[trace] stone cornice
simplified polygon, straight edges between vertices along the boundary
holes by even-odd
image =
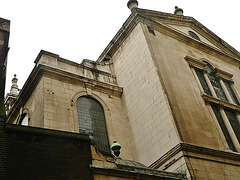
[[[137,24],[139,22],[136,19],[138,18],[138,14],[136,10],[136,8],[131,14],[127,20],[125,22],[117,33],[110,42],[102,53],[97,60],[97,62],[101,62],[102,59],[107,55],[111,57],[116,51],[127,37]]]
[[[57,59],[59,58],[59,55],[53,53],[43,50],[41,50],[35,60],[34,63],[37,64],[42,56],[43,55],[47,55],[53,57]]]
[[[39,67],[41,70],[42,71],[46,71],[51,73],[52,74],[56,74],[68,78],[81,81],[82,82],[83,82],[90,87],[91,86],[93,90],[101,91],[106,91],[112,95],[114,95],[120,97],[123,91],[123,88],[120,87],[115,85],[106,83],[92,79],[82,76],[59,69],[58,69],[54,67],[48,66],[41,64],[40,63]]]
[[[195,153],[201,155],[203,155],[209,156],[209,160],[212,160],[211,157],[216,157],[225,159],[221,162],[224,163],[229,163],[226,161],[237,161],[239,164],[240,159],[240,155],[239,153],[226,151],[214,149],[206,147],[195,145],[187,143],[180,143],[178,144],[166,153],[156,161],[149,166],[150,168],[157,169],[161,166],[171,158],[180,152],[183,152],[183,156],[188,156],[188,153]]]
[[[111,74],[112,73],[107,72],[97,69],[92,68],[85,65],[74,62],[60,57],[59,56],[57,60],[60,62],[61,62],[71,65],[85,69],[90,70],[88,71],[92,71],[93,69],[99,73],[99,74],[103,74],[103,75],[111,77],[116,78],[116,76]],[[96,61],[89,60],[88,61],[94,62]],[[98,63],[97,65],[99,65]]]
[[[229,73],[218,68],[215,68],[214,71],[218,77],[225,79],[229,81],[231,81],[233,76],[233,75]]]
[[[72,65],[73,66],[78,67],[92,71],[91,70],[93,69],[90,67],[85,66],[82,64],[80,64],[69,60],[61,57],[57,54],[52,53],[44,50],[41,50],[36,58],[34,62],[37,65],[42,63],[39,63],[39,61],[43,55],[45,55],[55,58],[57,61],[62,62],[66,64]],[[96,69],[95,69],[99,74],[103,74],[103,75],[115,78],[116,76],[111,74],[111,73],[103,71]],[[90,60],[89,61],[93,62],[95,61]]]
[[[153,29],[169,36],[198,49],[204,52],[212,55],[218,58],[221,58],[221,60],[233,63],[239,66],[240,66],[240,59],[235,57],[220,50],[201,41],[198,41],[177,30],[157,21],[149,15],[150,13],[155,14],[158,16],[162,15],[161,18],[167,18],[172,21],[178,21],[182,20],[192,22],[199,25],[200,23],[195,20],[191,17],[171,15],[172,14],[163,13],[154,11],[139,9],[137,9],[133,11],[133,12],[129,17],[115,36],[105,49],[96,62],[100,62],[105,56],[106,55],[112,56],[128,36],[135,26],[140,22],[149,26]],[[148,14],[144,13],[144,11],[148,11]],[[235,54],[239,54],[236,50]],[[206,31],[207,32],[211,32],[210,30]],[[240,57],[240,55],[237,56]]]
[[[203,62],[202,61],[197,59],[190,56],[186,56],[184,59],[188,62],[190,66],[198,68],[204,70],[205,67],[207,63]]]
[[[181,144],[180,142],[179,144],[178,144],[166,153],[153,163],[148,167],[150,168],[157,169],[170,159],[177,154],[182,151]]]

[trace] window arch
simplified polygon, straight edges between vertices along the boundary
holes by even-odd
[[[93,142],[102,150],[106,152],[110,153],[110,149],[106,124],[104,110],[101,104],[95,99],[89,96],[82,96],[77,99],[77,104],[76,102],[77,108],[77,112],[79,128],[79,132],[83,132],[88,134]]]

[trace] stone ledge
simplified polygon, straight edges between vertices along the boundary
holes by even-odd
[[[92,169],[93,174],[95,174],[118,177],[142,179],[150,179],[148,178],[155,179],[165,179],[163,180],[170,179],[176,179],[174,180],[181,179],[186,179],[185,176],[185,174],[176,173],[153,170],[152,168],[152,171],[156,171],[160,174],[155,174],[151,172],[151,169],[146,169],[149,171],[143,170],[144,172],[135,171],[132,169],[124,170],[126,169],[117,169],[109,168],[94,166],[90,165],[91,171]]]
[[[185,143],[179,143],[174,147],[162,156],[156,161],[149,166],[150,168],[157,169],[161,166],[171,158],[180,152],[183,151],[183,153],[186,152],[188,152],[182,156],[187,157],[188,155],[187,153],[190,152],[205,155],[213,157],[217,157],[222,158],[233,161],[240,161],[240,155],[239,153],[226,151],[214,149],[206,147],[196,145]],[[221,162],[226,163],[227,163],[226,160]],[[191,157],[193,157],[192,155]],[[210,158],[209,160],[211,160]]]
[[[54,67],[43,65],[41,64],[37,67],[39,67],[41,71],[45,71],[59,75],[67,77],[73,79],[79,80],[85,83],[89,83],[93,85],[93,88],[94,86],[96,90],[100,89],[101,90],[106,90],[112,92],[111,94],[115,95],[120,97],[123,91],[123,88],[115,85],[99,81],[92,79],[79,75],[71,73],[70,72],[59,69],[57,69]]]
[[[91,140],[88,135],[84,134],[74,133],[65,131],[61,131],[49,129],[42,128],[36,127],[24,126],[12,124],[6,124],[6,130],[9,131],[17,131],[25,133],[36,134],[38,134],[46,136],[54,136],[66,138],[77,139],[83,141],[90,142]]]
[[[54,54],[54,53],[43,50],[41,50],[36,58],[34,62],[36,65],[40,65],[39,61],[43,55],[47,55],[47,56],[55,58],[57,61],[62,62],[66,64],[71,65],[75,67],[80,67],[84,69],[86,69],[90,71],[92,68],[89,67],[82,64],[82,63],[80,64],[76,62],[74,62],[70,60],[60,57],[58,54]],[[116,76],[108,72],[103,71],[98,69],[96,69],[99,73],[104,75],[107,76],[114,78],[116,78]],[[89,60],[89,61],[94,62],[96,61]],[[56,68],[58,68],[57,66]]]
[[[184,59],[188,62],[190,66],[203,70],[204,70],[204,69],[207,64],[208,63],[202,62],[202,61],[195,58],[187,55]]]

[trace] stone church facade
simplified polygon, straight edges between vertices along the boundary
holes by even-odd
[[[240,115],[240,75],[240,53],[233,48],[200,23],[191,17],[184,16],[181,9],[177,8],[174,14],[160,12],[134,7],[130,6],[132,13],[96,61],[86,60],[79,64],[63,58],[56,54],[41,50],[35,61],[35,66],[26,82],[8,113],[8,123],[69,132],[88,134],[94,144],[92,150],[93,166],[105,168],[115,168],[113,157],[111,156],[110,146],[115,139],[122,147],[120,157],[124,160],[140,162],[150,169],[177,173],[182,174],[186,173],[186,177],[192,179],[240,179]],[[94,177],[107,178],[106,174],[96,173]],[[128,1],[133,3],[137,1]]]

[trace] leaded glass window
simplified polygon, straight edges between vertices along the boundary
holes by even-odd
[[[232,82],[230,82],[225,80],[223,81],[228,91],[230,96],[231,96],[232,99],[235,104],[240,105],[238,100],[232,88],[230,83]]]
[[[232,140],[227,129],[222,117],[220,113],[220,112],[219,108],[215,105],[212,104],[211,106],[216,117],[223,133],[227,142],[228,145],[230,149],[236,152],[236,150]]]
[[[195,71],[203,88],[204,92],[209,95],[212,96],[212,95],[210,91],[206,81],[203,74],[203,71],[196,68],[195,67]]]
[[[94,99],[89,96],[84,96],[77,99],[77,111],[79,128],[79,132],[84,132],[88,134],[93,142],[102,150],[106,152],[110,153],[110,149],[109,145],[107,129],[106,124],[104,111],[102,106],[98,101]]]
[[[235,132],[235,134],[240,144],[240,126],[236,116],[235,112],[229,109],[224,109],[230,123],[234,132]]]
[[[221,129],[229,147],[231,150],[236,151],[236,148],[240,153],[240,124],[239,111],[239,107],[233,106],[231,103],[233,103],[240,106],[239,98],[237,92],[233,88],[233,84],[231,80],[232,76],[231,74],[217,68],[213,68],[210,64],[204,61],[200,61],[193,58],[189,58],[188,56],[185,58],[194,69],[204,92],[209,96],[212,96],[212,98],[207,97],[204,93],[202,96],[207,103],[212,102],[210,103],[219,125]],[[230,103],[225,103],[229,101]]]
[[[225,101],[228,101],[224,92],[219,81],[218,77],[216,75],[208,65],[205,68],[210,81],[217,96],[219,98]]]

